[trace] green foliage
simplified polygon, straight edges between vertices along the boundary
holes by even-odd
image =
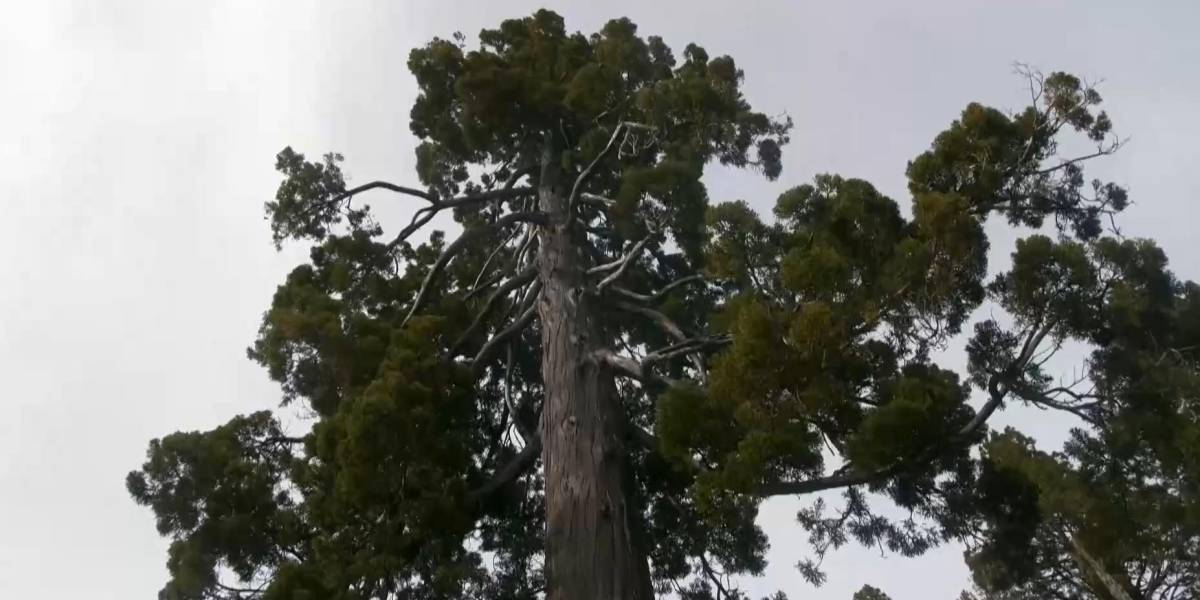
[[[678,59],[659,37],[642,37],[628,19],[612,20],[594,34],[569,33],[558,14],[541,11],[481,32],[473,47],[462,36],[433,40],[408,56],[419,93],[410,113],[422,189],[377,185],[419,205],[410,227],[388,238],[347,182],[337,153],[312,162],[288,147],[276,157],[283,183],[266,209],[274,240],[311,243],[310,258],[279,285],[249,353],[282,386],[284,403],[308,430],[292,438],[269,412],[240,417],[208,432],[177,433],[152,442],[144,465],[126,483],[135,500],[155,511],[160,532],[172,539],[164,598],[533,598],[547,590],[544,550],[546,499],[538,442],[544,389],[538,287],[553,277],[536,258],[545,232],[566,228],[586,283],[576,290],[599,339],[574,340],[625,359],[611,365],[619,398],[626,497],[632,534],[658,592],[691,599],[742,598],[731,577],[763,572],[769,537],[754,522],[765,497],[842,489],[841,501],[808,501],[796,517],[815,546],[799,571],[819,584],[819,557],[851,540],[910,556],[950,539],[965,540],[979,587],[991,598],[1097,595],[1101,577],[1075,561],[1077,541],[1111,573],[1135,579],[1136,569],[1159,568],[1179,590],[1194,584],[1200,481],[1199,397],[1200,287],[1176,280],[1153,242],[1105,236],[1104,226],[1129,203],[1121,187],[1082,179],[1084,157],[1062,159],[1057,148],[1073,132],[1111,153],[1111,125],[1093,88],[1065,73],[1034,79],[1035,103],[1013,114],[973,103],[908,166],[908,210],[865,181],[826,174],[782,192],[769,220],[742,201],[709,203],[704,168],[715,162],[779,177],[791,123],[754,110],[741,93],[743,74],[734,60],[689,44]],[[1017,432],[988,435],[986,419],[1012,401],[1075,414],[1083,423],[1063,452],[1046,454]],[[1017,243],[1008,272],[988,272],[986,223],[993,213],[1016,225],[1042,228]],[[1070,385],[1057,381],[1044,359],[1068,341],[1088,347],[1086,377]],[[443,209],[452,211],[464,237],[409,243],[409,235]],[[965,374],[933,360],[974,319]],[[545,198],[568,198],[571,218],[550,222]],[[882,499],[910,515],[892,520],[878,511]],[[867,585],[857,600],[887,598]]]

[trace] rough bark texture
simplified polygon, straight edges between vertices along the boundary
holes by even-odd
[[[539,309],[543,350],[544,399],[542,428],[545,475],[547,598],[551,600],[648,600],[653,596],[645,557],[637,548],[629,527],[631,511],[623,483],[625,454],[622,439],[622,416],[617,400],[613,372],[592,357],[598,333],[592,310],[594,300],[584,293],[584,268],[568,222],[567,200],[555,176],[557,157],[549,153],[543,160],[539,205],[551,218],[541,232],[538,263],[542,287]]]

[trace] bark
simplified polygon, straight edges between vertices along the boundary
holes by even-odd
[[[542,420],[543,460],[545,472],[547,600],[649,600],[653,595],[645,556],[631,533],[632,508],[625,490],[626,455],[622,440],[623,420],[611,368],[592,356],[599,340],[593,298],[585,292],[585,267],[570,225],[568,196],[564,194],[558,176],[558,157],[551,149],[545,150],[539,192],[539,206],[550,218],[540,233],[538,268],[542,289],[538,307],[543,349],[544,402]]]

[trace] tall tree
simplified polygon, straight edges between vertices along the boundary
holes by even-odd
[[[153,508],[160,532],[172,538],[164,598],[465,598],[636,599],[674,592],[682,598],[743,598],[730,577],[763,570],[767,539],[754,522],[758,505],[766,497],[843,489],[846,503],[833,518],[817,503],[799,515],[821,552],[852,537],[911,555],[975,525],[982,468],[970,454],[1007,398],[1061,410],[1083,410],[1068,392],[1047,388],[1039,370],[1044,354],[1078,327],[1071,302],[1098,302],[1071,262],[1127,201],[1114,184],[1084,185],[1081,163],[1116,148],[1096,90],[1067,74],[1031,78],[1032,105],[1012,115],[974,103],[909,166],[911,217],[865,181],[825,175],[780,195],[772,222],[764,222],[743,202],[709,203],[702,174],[714,162],[778,177],[791,123],[754,111],[740,91],[743,76],[734,61],[689,44],[679,61],[659,37],[641,38],[629,20],[612,20],[594,35],[569,34],[560,16],[541,11],[481,32],[471,48],[461,36],[433,41],[409,55],[420,93],[411,111],[420,186],[381,181],[349,186],[336,153],[314,162],[289,148],[277,155],[283,182],[267,210],[277,244],[292,239],[312,243],[311,262],[296,268],[278,289],[251,353],[313,421],[311,432],[289,437],[270,412],[243,416],[209,432],[177,433],[152,442],[146,464],[127,478],[134,499]],[[1055,228],[1051,263],[1001,275],[987,287],[985,220],[997,213],[1014,225]],[[1011,326],[987,320],[971,339],[978,355],[966,379],[933,363],[931,353],[955,336],[988,295],[1010,302]],[[382,191],[419,204],[408,225],[386,232],[361,198]],[[411,237],[442,212],[452,214],[463,232],[451,241],[438,232],[415,246]],[[1078,158],[1058,156],[1059,141],[1073,131],[1098,145]],[[876,514],[871,501],[882,494],[917,516],[897,522]],[[967,402],[973,384],[986,396],[977,411]],[[801,566],[816,581],[822,576],[814,563]]]

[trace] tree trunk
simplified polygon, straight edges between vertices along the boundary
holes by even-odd
[[[543,349],[544,402],[542,419],[543,459],[545,474],[546,528],[545,552],[548,600],[648,600],[653,597],[645,555],[636,545],[630,531],[630,508],[624,488],[625,452],[622,439],[623,416],[617,400],[613,372],[592,357],[599,332],[593,314],[594,299],[583,292],[586,283],[580,249],[572,235],[566,197],[557,178],[558,156],[548,149],[543,159],[539,206],[549,217],[549,223],[541,231],[538,261],[539,275],[543,285],[538,308]]]

